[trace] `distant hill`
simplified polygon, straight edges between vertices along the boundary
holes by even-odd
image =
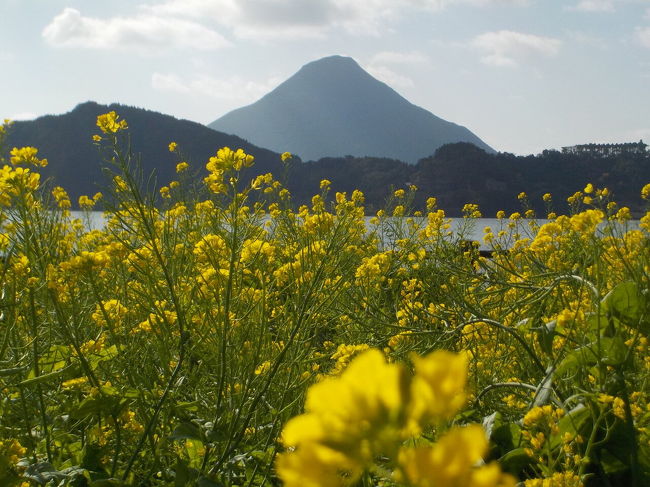
[[[241,148],[255,156],[256,162],[251,175],[280,170],[280,155],[258,147],[237,137],[221,133],[194,122],[179,119],[156,112],[118,104],[104,105],[86,101],[65,114],[44,116],[32,121],[16,121],[9,130],[8,147],[34,146],[39,149],[39,157],[46,157],[50,164],[40,171],[44,177],[53,177],[54,183],[65,188],[75,202],[80,194],[93,194],[107,184],[101,168],[107,165],[92,140],[92,135],[100,132],[95,123],[98,115],[114,110],[128,122],[133,152],[141,154],[141,167],[146,179],[153,174],[159,186],[166,184],[176,178],[175,166],[178,161],[176,155],[168,151],[169,142],[175,141],[194,169],[203,168],[208,160],[221,147]]]
[[[395,160],[371,158],[324,158],[318,161],[294,165],[290,175],[289,188],[297,202],[308,203],[310,196],[319,192],[319,181],[324,178],[331,180],[331,192],[361,189],[366,197],[366,214],[372,214],[384,206],[392,191],[413,184],[418,188],[414,202],[415,209],[424,210],[428,196],[436,196],[439,206],[450,216],[461,216],[464,203],[477,203],[485,217],[494,217],[498,210],[509,212],[524,212],[523,203],[516,198],[520,192],[527,192],[530,208],[535,210],[538,217],[545,217],[548,211],[541,197],[547,192],[553,195],[552,210],[565,213],[568,209],[566,199],[592,182],[599,188],[607,187],[611,192],[611,197],[622,206],[628,206],[637,219],[646,211],[646,205],[640,197],[641,188],[650,181],[650,153],[636,153],[616,154],[604,157],[599,155],[565,153],[549,150],[537,155],[517,156],[507,153],[489,153],[469,143],[455,143],[441,146],[435,154],[411,165]]]
[[[470,142],[490,153],[495,151],[465,127],[446,121],[411,103],[385,84],[374,78],[360,67],[351,57],[331,56],[306,64],[294,75],[254,104],[232,111],[211,123],[209,127],[226,133],[235,134],[256,144],[279,152],[288,151],[298,154],[303,160],[315,160],[325,157],[337,157],[349,155],[360,157],[367,156],[396,159],[414,164],[420,159],[431,155],[442,145],[455,142]]]
[[[221,147],[241,148],[255,156],[255,165],[243,176],[244,180],[270,171],[285,183],[292,195],[294,206],[309,204],[313,195],[320,192],[319,183],[324,178],[332,182],[330,197],[340,190],[350,194],[355,188],[365,192],[366,214],[372,214],[384,206],[392,191],[413,184],[419,188],[413,204],[423,210],[427,196],[434,196],[449,216],[460,216],[464,203],[479,203],[485,216],[494,216],[497,210],[522,211],[517,195],[521,190],[529,194],[532,206],[540,217],[547,213],[541,198],[546,191],[552,193],[556,211],[567,211],[566,198],[590,182],[600,187],[608,187],[619,204],[629,206],[636,217],[646,210],[639,195],[641,188],[650,181],[650,153],[599,154],[546,151],[539,155],[517,156],[512,154],[487,152],[471,143],[463,142],[445,144],[416,164],[408,164],[397,159],[370,157],[329,157],[306,163],[295,157],[286,169],[280,162],[279,154],[253,145],[239,138],[218,132],[202,125],[155,112],[121,105],[102,105],[87,101],[66,114],[45,116],[32,121],[15,122],[9,132],[8,147],[32,145],[39,148],[39,156],[48,158],[50,165],[38,171],[68,191],[74,204],[80,195],[102,191],[107,182],[101,168],[106,166],[91,136],[99,132],[95,124],[97,115],[114,110],[129,123],[133,152],[141,155],[141,167],[146,180],[153,174],[158,187],[176,179],[176,155],[168,151],[168,143],[175,140],[190,163],[199,187],[207,160]]]

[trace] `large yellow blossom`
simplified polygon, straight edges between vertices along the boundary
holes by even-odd
[[[282,435],[283,443],[290,449],[278,457],[277,471],[286,486],[341,486],[353,484],[365,470],[373,468],[375,459],[380,455],[397,462],[394,479],[418,487],[479,485],[484,486],[514,485],[514,479],[503,475],[497,465],[475,468],[487,448],[485,434],[479,425],[453,429],[436,445],[415,448],[402,445],[407,438],[426,424],[453,415],[464,402],[463,390],[467,373],[467,365],[465,356],[442,351],[434,352],[423,358],[414,358],[416,375],[410,376],[402,365],[387,363],[382,353],[374,348],[357,356],[340,376],[328,378],[312,386],[307,392],[306,413],[293,418],[286,425]]]
[[[397,474],[410,485],[420,487],[452,487],[515,486],[514,478],[503,474],[497,464],[491,464],[478,468],[473,467],[480,461],[487,450],[488,444],[483,428],[478,425],[471,425],[467,427],[454,427],[434,445],[416,447],[412,448],[406,447],[401,449],[399,453],[399,462],[402,472]]]

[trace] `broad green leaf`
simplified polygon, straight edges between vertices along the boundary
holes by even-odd
[[[189,421],[184,421],[176,426],[170,437],[173,440],[177,440],[190,439],[199,441],[203,442],[203,437],[201,429],[198,425]]]
[[[644,311],[644,300],[636,283],[634,282],[623,282],[618,285],[603,298],[603,303],[605,310],[609,312],[627,326],[634,327],[638,326]]]
[[[599,453],[599,463],[603,469],[606,474],[610,475],[615,474],[619,474],[629,469],[629,465],[623,462],[608,449],[602,449]]]
[[[591,415],[591,410],[582,404],[579,404],[560,419],[558,423],[559,430],[557,434],[552,435],[550,439],[550,445],[553,450],[561,444],[563,436],[568,433],[573,437],[579,434],[585,437],[591,427],[592,422]]]
[[[98,395],[96,396],[89,396],[85,398],[75,407],[71,411],[71,416],[80,419],[84,418],[88,416],[102,412],[111,413],[116,413],[126,404],[127,400],[118,395]]]
[[[189,467],[184,461],[179,458],[176,463],[174,467],[175,478],[174,481],[174,487],[183,487],[192,485],[198,476],[199,472],[196,470]]]
[[[604,363],[608,365],[620,365],[625,361],[628,352],[628,348],[621,337],[617,336],[613,337],[604,337],[600,339],[600,344],[601,358]],[[597,347],[595,343],[593,347]]]
[[[490,438],[496,445],[500,447],[501,451],[508,451],[513,449],[520,443],[521,435],[521,428],[515,423],[507,423],[500,426],[494,430],[492,435]]]
[[[600,314],[594,313],[588,315],[586,320],[590,331],[590,336],[597,337],[595,336],[602,335],[619,321],[612,316],[608,316],[606,313],[602,312]]]
[[[567,354],[557,367],[555,373],[558,377],[567,373],[572,373],[577,369],[582,368],[590,364],[597,363],[594,356],[590,362],[587,357],[592,355],[587,351],[585,347],[581,347]]]
[[[224,487],[223,483],[212,480],[205,477],[201,477],[197,482],[197,487]]]
[[[526,467],[535,461],[525,452],[524,448],[517,448],[510,451],[499,459],[499,463],[503,471],[516,475]]]

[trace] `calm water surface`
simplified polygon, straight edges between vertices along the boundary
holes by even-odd
[[[517,235],[522,238],[535,236],[538,227],[549,221],[545,219],[529,220],[522,219],[516,222],[514,228],[509,228],[509,219],[483,218],[476,219],[450,218],[450,240],[458,239],[478,241],[482,250],[491,248],[483,242],[484,231],[485,227],[490,227],[495,235],[502,230],[506,232],[505,241],[507,247],[507,241],[515,239]],[[85,222],[89,229],[100,229],[105,225],[106,219],[103,213],[98,211],[89,212],[71,211],[71,217],[80,219]],[[388,217],[385,228],[384,243],[390,242],[390,224],[396,220]],[[638,228],[639,220],[632,220],[626,224],[628,228]],[[422,227],[426,225],[426,218],[416,218],[415,221]],[[373,227],[368,221],[373,217],[366,217],[366,224],[369,229]]]
[[[466,240],[472,240],[481,242],[481,248],[488,248],[483,243],[484,228],[489,226],[495,234],[501,230],[505,231],[510,235],[517,233],[523,237],[532,237],[536,234],[531,227],[531,221],[525,220],[519,221],[514,229],[508,229],[508,219],[499,220],[495,218],[465,219],[461,218],[450,218],[450,230],[452,239],[459,238]],[[89,229],[102,229],[106,222],[103,212],[95,211],[91,212],[71,211],[72,218],[78,218],[85,222]],[[395,219],[387,219],[388,223],[385,229],[385,239],[390,241],[390,223],[394,223]],[[426,218],[415,218],[415,221],[422,227],[426,225]],[[366,217],[366,224],[369,229],[373,227],[369,222],[372,217]],[[541,225],[549,220],[536,220],[537,225]]]

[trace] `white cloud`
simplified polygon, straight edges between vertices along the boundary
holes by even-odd
[[[8,117],[8,119],[13,121],[30,120],[37,118],[37,114],[30,112],[19,112],[21,113],[16,113]]]
[[[576,5],[564,8],[567,10],[575,11],[592,12],[615,12],[614,0],[580,0]]]
[[[363,68],[370,74],[381,81],[394,88],[406,88],[414,86],[413,80],[403,74],[398,73],[385,66],[379,65],[368,65]]]
[[[483,6],[498,5],[525,5],[530,0],[333,0],[168,0],[143,6],[143,11],[159,15],[200,19],[208,19],[232,31],[236,37],[257,39],[280,38],[323,37],[329,29],[341,27],[351,33],[364,34],[379,34],[379,29],[386,22],[399,17],[410,11],[424,11],[435,12],[455,4],[471,4]]]
[[[158,92],[176,93],[186,95],[207,96],[214,99],[227,100],[234,105],[253,102],[276,87],[282,81],[277,78],[272,78],[262,83],[247,81],[237,76],[223,79],[212,77],[204,74],[191,77],[182,77],[176,74],[170,73],[165,74],[156,72],[152,76],[151,83],[153,88]]]
[[[609,43],[603,38],[586,33],[582,31],[568,31],[567,34],[568,38],[576,43],[601,49],[606,49],[609,47]]]
[[[405,64],[409,65],[426,64],[430,61],[429,60],[426,55],[418,51],[405,52],[383,51],[376,54],[372,57],[371,64],[398,64],[400,65]]]
[[[558,53],[561,46],[561,41],[557,39],[512,31],[503,30],[494,32],[487,32],[476,37],[471,41],[470,45],[483,52],[481,61],[486,64],[496,66],[515,66],[531,58],[542,56],[551,57]]]
[[[181,93],[185,94],[191,92],[190,87],[178,76],[174,74],[165,74],[154,72],[151,81],[152,86],[156,91]]]
[[[236,37],[243,38],[265,39],[273,37],[282,38],[305,38],[322,36],[329,24],[335,22],[337,14],[336,3],[332,0],[240,0],[168,0],[164,2],[142,6],[143,11],[178,18],[206,19],[232,31]]]
[[[414,82],[411,78],[404,74],[404,70],[411,67],[430,63],[428,57],[419,51],[402,52],[390,51],[383,51],[374,55],[364,67],[364,69],[376,78],[384,82],[392,87],[402,88],[406,88],[414,86]]]
[[[385,24],[410,12],[434,12],[458,4],[469,4],[485,7],[496,5],[525,5],[529,0],[288,0],[155,0],[150,4],[141,5],[134,16],[100,18],[84,16],[78,9],[66,8],[45,27],[41,35],[51,46],[103,49],[123,48],[136,49],[142,52],[154,52],[173,47],[207,50],[218,48],[230,44],[219,32],[207,26],[229,31],[237,38],[258,40],[281,39],[322,38],[332,29],[340,27],[349,33],[378,35],[385,31]]]
[[[647,48],[650,48],[650,27],[640,28],[642,27],[637,27],[636,30],[636,36],[639,43],[643,46]]]
[[[100,49],[112,49],[116,48],[135,49],[148,52],[171,48],[187,48],[205,50],[211,50],[226,46],[230,43],[219,33],[193,21],[153,15],[140,15],[132,17],[115,17],[104,19],[83,16],[80,11],[72,8],[66,8],[43,29],[42,36],[51,45],[57,47],[74,47]]]

